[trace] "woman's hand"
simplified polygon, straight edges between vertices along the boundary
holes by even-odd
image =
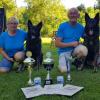
[[[14,62],[14,59],[12,58],[8,58],[9,61]]]

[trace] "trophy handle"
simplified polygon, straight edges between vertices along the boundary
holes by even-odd
[[[46,79],[50,79],[50,72],[49,69],[47,75]]]
[[[29,78],[28,85],[33,85],[32,78],[31,80],[32,69],[30,65],[28,67],[29,74]]]
[[[29,64],[28,68],[29,74],[29,80],[31,78],[32,70],[31,66]]]

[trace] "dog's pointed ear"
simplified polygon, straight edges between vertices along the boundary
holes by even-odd
[[[88,14],[89,13],[85,13],[85,21],[87,22],[90,18]]]
[[[31,20],[28,20],[27,26],[30,27],[32,26],[32,24]]]
[[[94,18],[98,24],[99,22],[99,14],[98,12]]]
[[[43,25],[42,21],[38,23],[37,26],[40,31]]]

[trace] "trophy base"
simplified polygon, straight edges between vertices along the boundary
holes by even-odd
[[[53,84],[53,83],[52,79],[46,79],[44,85],[48,85]]]
[[[29,79],[28,84],[30,86],[34,85],[31,79]]]

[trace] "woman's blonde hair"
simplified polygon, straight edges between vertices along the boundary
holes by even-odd
[[[19,22],[16,17],[13,16],[13,17],[8,18],[7,24],[9,24],[11,22],[15,22],[17,25]]]

